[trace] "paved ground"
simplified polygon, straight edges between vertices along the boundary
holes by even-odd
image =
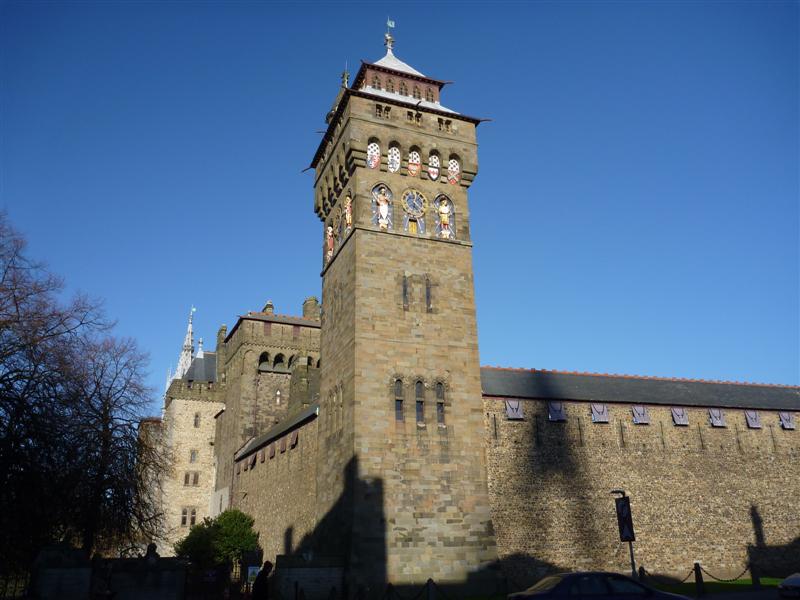
[[[702,597],[705,600],[776,600],[779,598],[777,588],[765,588],[761,590],[755,591],[729,592],[725,593],[709,594]]]

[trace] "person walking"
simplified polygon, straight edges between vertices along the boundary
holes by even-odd
[[[269,600],[269,576],[274,565],[269,561],[265,561],[262,568],[256,577],[252,589],[252,600]]]

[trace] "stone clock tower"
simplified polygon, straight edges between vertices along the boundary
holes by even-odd
[[[311,164],[315,171],[315,211],[322,221],[323,314],[321,336],[320,461],[317,467],[317,549],[320,554],[343,557],[346,585],[374,595],[386,582],[417,587],[429,577],[440,583],[476,585],[487,580],[487,567],[497,558],[488,498],[484,430],[474,296],[468,190],[477,172],[476,129],[479,120],[448,109],[439,101],[444,82],[426,76],[394,57],[392,35],[386,34],[386,56],[374,63],[362,63],[351,87],[344,73],[341,89],[327,118],[328,128]]]

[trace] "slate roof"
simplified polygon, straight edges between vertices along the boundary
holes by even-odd
[[[481,387],[485,396],[540,399],[549,399],[619,403],[654,404],[676,406],[687,406],[785,410],[800,411],[800,387],[776,385],[679,379],[534,370],[508,369],[481,367]]]
[[[388,49],[386,55],[382,58],[374,63],[375,65],[424,78],[426,76],[406,63],[398,59],[393,53],[391,49]]]
[[[187,381],[204,382],[216,382],[216,352],[204,352],[202,356],[195,356],[192,361],[190,366],[187,372],[182,379]]]
[[[319,403],[310,406],[306,409],[283,421],[275,425],[264,433],[251,439],[247,442],[235,453],[234,460],[237,461],[251,454],[285,433],[295,428],[306,421],[317,416],[319,408]]]

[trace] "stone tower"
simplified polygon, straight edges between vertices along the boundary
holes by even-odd
[[[486,580],[486,568],[496,557],[488,495],[467,191],[477,171],[476,128],[479,121],[444,107],[439,100],[444,82],[423,75],[394,56],[392,36],[386,33],[386,55],[377,62],[362,64],[350,88],[347,73],[327,119],[328,129],[311,163],[315,170],[315,211],[322,221],[323,304],[321,337],[320,456],[317,468],[317,551],[345,558],[345,585],[379,595],[385,582],[416,587],[430,577],[440,583],[475,585]]]

